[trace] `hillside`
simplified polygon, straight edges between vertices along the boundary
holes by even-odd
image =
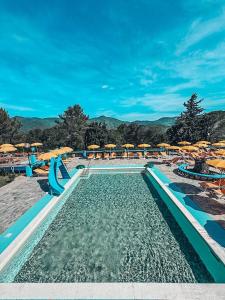
[[[176,121],[176,117],[164,117],[157,120],[151,121],[134,121],[134,123],[141,125],[163,125],[168,127],[174,125],[175,121]]]
[[[210,134],[211,139],[213,140],[217,140],[217,137],[220,137],[221,140],[225,140],[225,111],[214,111],[207,114],[208,118],[212,120],[211,121],[213,124]]]
[[[103,116],[101,116],[94,118],[90,118],[88,121],[89,123],[94,122],[101,123],[105,123],[109,129],[115,128],[122,124],[126,123],[130,123],[129,122],[123,121],[115,118]]]
[[[174,124],[176,118],[174,117],[166,117],[153,121],[140,121],[138,120],[133,122],[123,121],[115,118],[103,116],[100,116],[95,118],[91,118],[87,121],[90,123],[92,122],[105,123],[107,126],[107,128],[112,129],[117,127],[122,124],[126,124],[135,123],[141,125],[157,125],[170,126]],[[50,118],[24,117],[16,116],[17,119],[22,123],[22,127],[21,129],[22,131],[27,132],[30,130],[38,128],[40,129],[44,129],[49,128],[55,125],[55,121],[59,118]]]
[[[133,122],[124,121],[111,117],[101,116],[94,118],[90,118],[88,122],[92,122],[105,123],[109,129],[115,128],[122,124],[128,124],[135,123],[140,125],[151,126],[160,126],[164,127],[164,129],[169,127],[173,125],[177,117],[164,117],[157,120],[151,121],[147,120],[143,121],[138,120]],[[16,117],[22,124],[21,131],[27,132],[32,129],[38,128],[43,129],[49,128],[55,125],[56,118],[39,118],[33,117],[29,118],[23,117]],[[208,118],[211,119],[212,124],[212,128],[210,134],[212,138],[220,136],[225,140],[225,111],[214,111],[207,114]]]
[[[30,130],[38,128],[40,129],[44,129],[52,127],[55,125],[55,120],[56,122],[57,118],[46,118],[28,117],[24,117],[16,116],[15,118],[21,122],[22,126],[21,130],[25,132],[27,132]]]

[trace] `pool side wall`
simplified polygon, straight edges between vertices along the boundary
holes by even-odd
[[[216,283],[225,283],[225,266],[218,256],[217,256],[204,239],[189,220],[187,217],[175,203],[164,189],[162,184],[151,169],[148,168],[148,178],[168,208],[186,236],[197,253],[214,279]]]

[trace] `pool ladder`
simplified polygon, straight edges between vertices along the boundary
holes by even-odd
[[[84,178],[88,178],[90,168],[91,162],[92,161],[89,161],[87,167],[83,169],[83,171],[81,175],[80,176]]]

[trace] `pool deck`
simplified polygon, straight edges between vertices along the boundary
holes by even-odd
[[[0,189],[0,234],[3,232],[31,207],[42,197],[48,192],[47,178],[43,177],[36,177],[30,178],[23,176],[18,176],[14,181],[1,188]],[[140,164],[144,165],[148,162],[156,163],[158,168],[186,194],[196,203],[197,203],[202,210],[206,212],[214,219],[219,222],[221,226],[225,228],[225,199],[211,198],[199,188],[199,181],[182,177],[176,174],[175,167],[166,166],[165,164],[160,164],[160,159],[153,159],[149,160],[145,159],[114,159],[112,160],[92,160],[90,164],[92,166],[98,166],[133,165]],[[74,158],[67,166],[70,171],[79,164],[88,166],[89,161],[84,159]]]
[[[69,283],[41,284],[41,289],[39,284],[32,283],[20,284],[0,284],[1,293],[0,295],[0,299],[43,299],[89,299],[111,299],[109,300],[118,299],[143,299],[148,300],[152,299],[157,300],[167,299],[182,300],[224,300],[225,298],[224,294],[225,284],[196,284],[146,283]]]
[[[224,292],[225,284],[181,284],[137,283],[101,283],[45,284],[34,284],[29,283],[23,284],[0,284],[0,299],[57,299],[61,298],[66,299],[154,299],[225,299]],[[0,189],[0,234],[10,226],[42,197],[48,192],[47,178],[41,177],[30,178],[23,176],[18,176],[14,181]],[[141,159],[116,159],[112,160],[97,160],[91,161],[91,166],[97,166],[136,165],[140,164],[145,165],[148,161],[157,164],[157,168],[161,171],[181,190],[186,194],[204,211],[217,221],[225,228],[225,199],[212,199],[204,192],[199,188],[199,181],[182,177],[176,174],[176,168],[168,166],[160,163],[160,159],[153,159],[149,160]],[[77,165],[81,164],[87,166],[89,161],[82,159],[74,158],[67,166],[70,171]]]

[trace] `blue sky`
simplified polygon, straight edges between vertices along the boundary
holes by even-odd
[[[204,99],[203,105],[207,111],[225,109],[225,1],[213,0],[102,0],[0,0],[0,106],[6,108],[11,115],[47,117],[58,115],[70,105],[79,103],[90,117],[105,115],[127,120],[147,119],[151,120],[166,116],[175,116],[182,111],[184,103],[194,91]]]

